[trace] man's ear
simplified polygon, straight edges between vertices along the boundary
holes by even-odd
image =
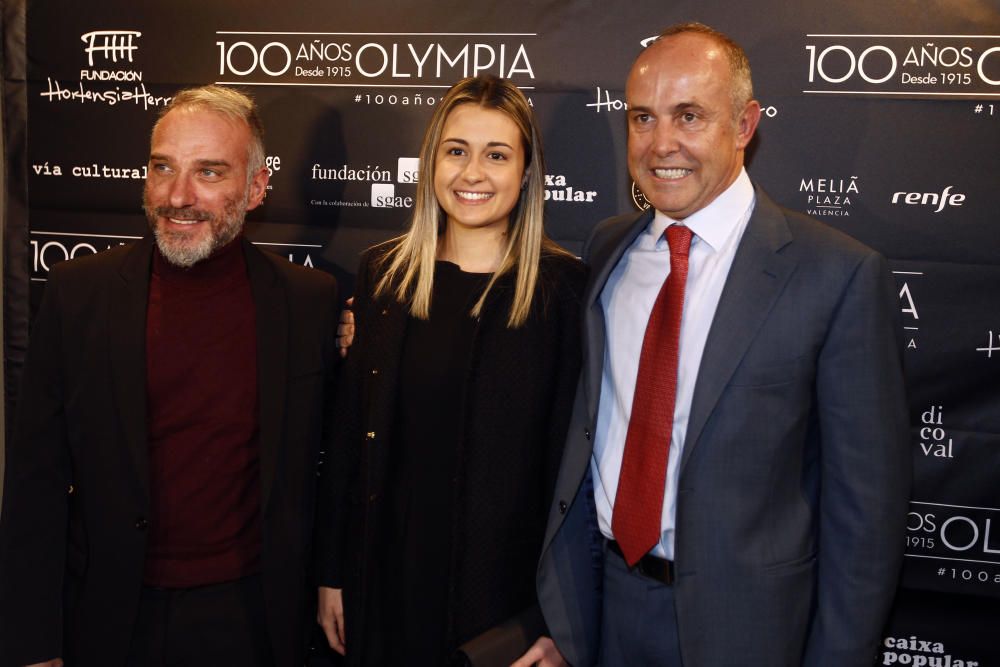
[[[247,210],[252,210],[261,204],[266,196],[266,190],[270,174],[266,166],[258,170],[251,180],[249,186],[249,194]]]
[[[758,100],[750,100],[745,106],[737,120],[737,142],[740,149],[744,149],[750,142],[755,132],[760,120],[761,114],[761,108]]]

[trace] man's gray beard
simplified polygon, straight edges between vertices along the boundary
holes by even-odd
[[[228,201],[221,218],[212,217],[199,224],[208,224],[210,233],[194,242],[190,242],[185,234],[161,230],[157,223],[160,214],[144,200],[144,209],[160,252],[169,263],[181,268],[189,268],[212,255],[216,250],[226,245],[236,238],[243,228],[249,196],[248,191],[241,202]]]

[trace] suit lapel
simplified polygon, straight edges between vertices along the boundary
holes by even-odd
[[[706,342],[696,382],[681,463],[681,471],[699,443],[700,434],[726,386],[794,270],[797,261],[777,252],[792,241],[784,214],[759,188],[755,188],[756,194],[755,208],[734,258]]]
[[[583,348],[585,352],[583,381],[589,420],[594,425],[596,418],[606,346],[606,335],[604,315],[600,301],[600,297],[608,278],[628,248],[654,217],[653,208],[631,216],[624,216],[608,233],[606,238],[596,239],[586,259],[591,268],[591,274],[584,296]]]
[[[146,319],[153,243],[150,237],[137,242],[125,256],[109,289],[109,336],[111,344],[110,367],[118,418],[135,471],[133,478],[137,480],[145,503],[150,502],[146,390]]]
[[[268,259],[245,238],[243,242],[244,253],[255,311],[257,346],[257,379],[261,488],[261,508],[266,508],[275,477],[282,435],[287,385],[287,362],[289,331],[289,320],[287,295]]]

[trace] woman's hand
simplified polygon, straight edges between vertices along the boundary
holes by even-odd
[[[337,344],[341,357],[346,357],[349,349],[353,343],[355,331],[354,313],[351,309],[355,298],[351,297],[346,300],[345,308],[341,313],[337,329]]]
[[[344,610],[343,606],[342,589],[319,586],[318,591],[318,600],[317,621],[323,630],[330,647],[341,655],[345,654]]]
[[[527,650],[527,652],[511,665],[511,667],[568,667],[568,664],[559,651],[551,638],[542,636]]]

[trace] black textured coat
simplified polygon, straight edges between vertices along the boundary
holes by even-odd
[[[514,330],[506,326],[513,289],[512,275],[496,282],[476,327],[464,391],[465,405],[455,487],[447,641],[453,647],[537,604],[534,581],[548,506],[557,473],[580,366],[580,298],[587,271],[579,260],[550,254],[541,259],[539,279],[528,322]],[[374,578],[391,577],[391,573],[373,571],[391,454],[396,413],[396,382],[409,311],[391,296],[373,297],[379,260],[390,246],[385,244],[366,251],[359,267],[354,310],[358,334],[350,352],[337,400],[337,432],[320,481],[319,567],[321,584],[344,589],[348,656],[350,664],[366,663],[359,651],[365,628],[366,593]]]
[[[67,665],[104,667],[124,664],[139,606],[150,513],[146,407],[146,317],[153,241],[148,239],[54,266],[31,335],[14,435],[8,446],[3,519],[0,525],[0,666],[21,665],[62,656]],[[262,537],[261,576],[269,637],[277,666],[302,665],[314,601],[306,566],[312,553],[316,463],[330,424],[339,358],[335,346],[337,289],[328,274],[298,266],[242,241],[256,313]]]

